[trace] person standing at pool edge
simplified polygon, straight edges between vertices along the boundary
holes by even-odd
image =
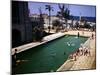
[[[78,31],[78,33],[78,38],[80,35]]]
[[[13,54],[13,58],[14,64],[16,67],[17,57],[17,49],[15,49],[15,53]]]
[[[91,37],[93,38],[91,39],[94,39],[94,35],[93,32]]]

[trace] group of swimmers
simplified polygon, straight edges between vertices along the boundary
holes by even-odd
[[[75,46],[75,44],[70,42],[67,42],[67,45],[70,46]]]
[[[72,59],[76,61],[76,60],[78,56],[83,56],[81,55],[86,56],[91,56],[90,50],[88,48],[84,47],[80,47],[75,53],[71,54],[70,53],[69,59]]]

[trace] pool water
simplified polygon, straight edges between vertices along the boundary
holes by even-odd
[[[45,44],[38,46],[34,48],[32,48],[26,51],[22,52],[17,55],[18,59],[23,60],[23,62],[19,64],[15,67],[11,68],[13,69],[13,73],[19,74],[32,73],[48,72],[55,71],[68,59],[68,57],[70,54],[75,52],[80,46],[80,44],[85,42],[88,38],[86,37],[81,37],[77,38],[76,36],[71,36],[67,35],[65,36],[64,36],[60,38]]]

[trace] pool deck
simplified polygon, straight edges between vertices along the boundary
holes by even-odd
[[[84,36],[89,37],[93,34],[91,33],[95,34],[95,32],[85,31],[81,31],[75,30],[77,31],[71,31],[65,32],[65,34],[72,35],[77,35],[79,31],[80,36]]]
[[[96,67],[96,51],[95,40],[95,36],[94,39],[90,39],[90,38],[84,43],[84,47],[85,46],[89,47],[90,51],[90,54],[92,55],[88,56],[83,56],[85,55],[81,56],[77,56],[76,60],[77,59],[76,61],[71,59],[70,59],[66,61],[65,62],[61,67],[56,70],[58,71],[62,71],[75,70],[82,70],[91,69],[95,69]],[[78,32],[80,31],[73,31],[75,32],[71,31],[66,33],[66,34],[70,34],[77,35],[75,34],[79,32],[81,34],[79,35],[87,36],[89,37],[90,36],[91,38],[91,34],[94,33],[95,35],[95,32],[84,32],[84,35],[83,34],[83,32],[82,31]]]

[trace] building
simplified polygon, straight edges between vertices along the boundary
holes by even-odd
[[[44,19],[41,13],[40,15],[37,14],[32,14],[31,16],[30,14],[30,19],[32,26],[33,30],[34,28],[35,27],[39,27],[44,28]]]
[[[27,2],[17,1],[12,1],[12,47],[14,47],[30,42],[32,42],[32,26],[30,22],[29,16],[28,3]]]

